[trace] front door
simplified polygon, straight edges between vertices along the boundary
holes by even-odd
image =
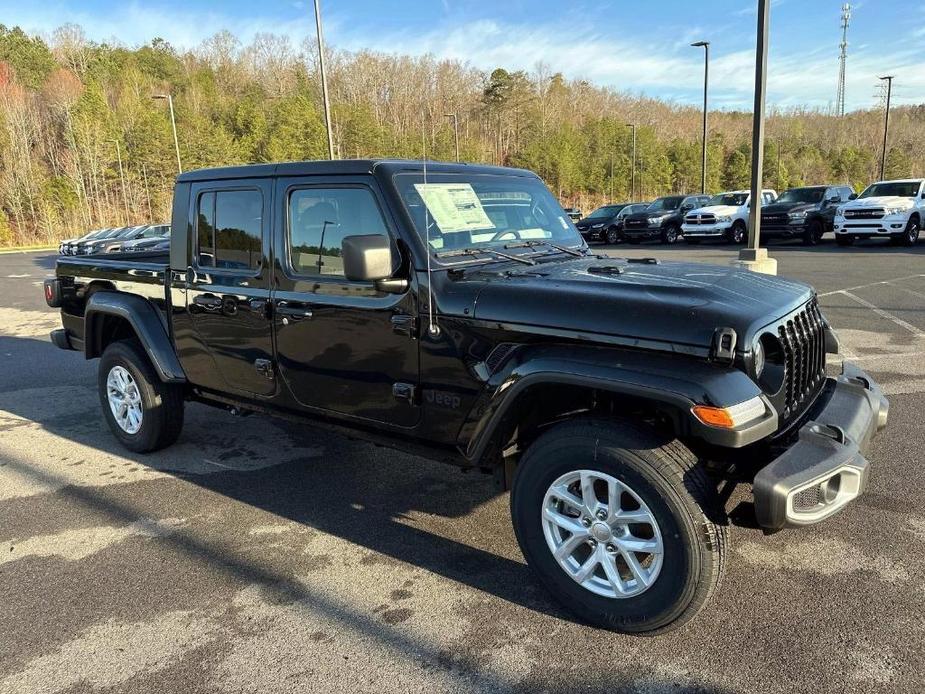
[[[372,180],[366,177],[313,177],[277,180],[278,231],[276,236],[275,287],[273,294],[273,310],[279,372],[295,399],[303,406],[340,415],[409,428],[418,422],[420,409],[415,400],[419,369],[415,301],[411,290],[396,294],[379,291],[373,283],[350,281],[344,276],[340,245],[345,236],[380,234],[396,240],[395,230]]]
[[[187,271],[187,307],[196,338],[200,343],[195,351],[200,359],[212,361],[196,371],[202,375],[198,384],[221,391],[250,395],[271,395],[276,388],[272,366],[272,327],[269,318],[269,285],[270,269],[268,249],[273,184],[263,178],[193,185],[190,200],[193,225],[191,263]]]

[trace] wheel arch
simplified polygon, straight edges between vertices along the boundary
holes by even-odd
[[[100,357],[107,346],[115,340],[137,338],[160,379],[167,383],[186,383],[186,378],[169,337],[155,307],[142,297],[102,289],[93,293],[87,301],[84,317],[84,336],[85,358],[90,359]]]

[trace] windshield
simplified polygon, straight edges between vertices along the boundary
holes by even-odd
[[[670,211],[679,208],[683,200],[683,196],[672,196],[657,199],[649,205],[646,211],[652,212],[661,211]]]
[[[430,248],[436,252],[457,249],[498,249],[522,241],[547,241],[567,247],[581,247],[583,242],[572,222],[543,183],[537,178],[509,175],[446,174],[429,174],[425,185],[422,174],[396,174],[395,182],[402,200],[421,238],[429,241]]]
[[[619,217],[623,218],[631,214],[639,213],[645,211],[648,206],[647,204],[632,204],[628,205],[621,210]]]
[[[817,203],[822,202],[825,192],[825,188],[796,188],[784,191],[776,201],[779,203]]]
[[[713,196],[708,202],[706,206],[734,206],[738,207],[744,205],[749,197],[749,193],[724,193]]]
[[[623,209],[626,205],[608,205],[597,209],[588,215],[586,219],[607,218],[612,217]]]
[[[909,182],[894,182],[876,183],[871,185],[860,194],[859,198],[877,197],[884,196],[909,197],[917,197],[921,181],[911,181]]]

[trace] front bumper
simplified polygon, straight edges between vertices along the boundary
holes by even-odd
[[[866,373],[851,363],[844,363],[842,375],[829,379],[819,400],[799,432],[797,442],[758,472],[754,479],[753,490],[756,518],[762,527],[769,530],[809,525],[826,520],[863,492],[868,478],[869,464],[864,455],[873,436],[887,424],[889,405],[880,388]]]
[[[662,226],[648,226],[641,228],[640,227],[630,228],[624,227],[623,232],[624,239],[642,239],[660,237],[662,232]]]
[[[908,218],[903,215],[891,215],[878,218],[855,218],[835,217],[834,230],[837,236],[871,237],[896,235],[903,234],[908,223]]]
[[[693,238],[702,237],[711,237],[716,238],[725,236],[731,228],[732,224],[731,223],[704,224],[706,225],[696,224],[682,224],[682,232],[685,237]]]

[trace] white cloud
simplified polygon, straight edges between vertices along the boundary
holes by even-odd
[[[571,78],[583,78],[597,84],[697,104],[702,82],[702,54],[687,45],[702,36],[698,26],[678,30],[678,41],[664,41],[664,26],[647,35],[606,32],[589,23],[561,22],[509,24],[491,20],[462,21],[449,19],[427,31],[416,27],[388,32],[355,23],[335,4],[325,17],[326,39],[330,45],[350,50],[370,49],[385,52],[426,54],[463,61],[485,70],[499,66],[530,70],[540,61]],[[102,16],[72,7],[21,3],[4,10],[4,22],[47,34],[66,21],[81,24],[93,40],[114,40],[129,46],[146,43],[157,35],[180,47],[193,47],[219,30],[227,28],[247,44],[258,32],[269,32],[288,35],[295,46],[315,30],[309,3],[299,2],[303,7],[294,18],[275,20],[262,17],[232,17],[221,12],[162,7],[132,2]],[[837,70],[837,50],[814,43],[783,50],[777,47],[772,23],[771,52],[768,74],[768,104],[786,107],[800,105],[827,107],[834,99]],[[848,108],[865,108],[873,105],[873,87],[885,69],[896,75],[896,104],[920,102],[925,91],[925,73],[921,69],[923,53],[917,40],[883,46],[872,44],[853,46],[849,57]],[[724,51],[715,42],[711,48],[711,98],[714,108],[750,109],[753,97],[754,55],[752,32],[744,33],[735,25],[710,25],[710,35],[723,37]],[[916,24],[907,31],[910,37],[922,31]]]

